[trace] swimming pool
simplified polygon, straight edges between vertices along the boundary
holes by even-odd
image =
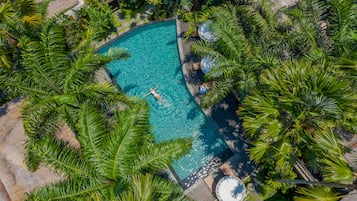
[[[196,103],[186,87],[184,76],[183,76],[177,48],[176,29],[176,25],[175,21],[166,21],[147,25],[136,29],[103,48],[98,52],[103,53],[107,52],[110,47],[126,47],[132,56],[127,60],[117,60],[113,61],[106,66],[122,90],[130,96],[135,96],[148,99],[147,100],[151,109],[149,122],[154,128],[154,132],[155,140],[160,141],[181,137],[187,137],[194,136],[194,140],[192,149],[190,153],[179,160],[174,162],[173,168],[180,180],[186,180],[189,176],[198,172],[217,156],[222,155],[228,148],[224,141],[220,136],[216,123],[205,115]],[[152,95],[148,95],[150,88],[156,88],[158,93],[162,97],[162,101],[157,101]]]

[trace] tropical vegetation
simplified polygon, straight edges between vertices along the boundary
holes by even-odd
[[[244,136],[252,143],[249,152],[250,158],[257,164],[261,189],[271,187],[281,194],[275,197],[289,197],[292,193],[295,200],[339,200],[343,193],[337,185],[350,186],[357,178],[345,154],[351,150],[340,142],[341,136],[356,133],[357,127],[356,117],[357,27],[357,6],[353,0],[304,0],[290,8],[277,9],[267,1],[232,0],[223,5],[223,1],[199,0],[166,1],[158,0],[117,0],[121,7],[138,11],[148,4],[153,6],[152,19],[175,16],[176,12],[181,19],[192,23],[186,36],[189,41],[196,33],[200,22],[209,21],[211,30],[217,37],[217,41],[213,42],[193,39],[192,52],[203,58],[208,56],[214,63],[215,67],[205,75],[205,80],[214,84],[202,98],[201,106],[205,108],[212,106],[228,96],[234,95],[240,104],[237,113],[243,122]],[[81,200],[185,200],[180,188],[166,177],[163,171],[173,161],[189,151],[191,140],[179,139],[155,144],[148,121],[148,108],[145,102],[128,98],[118,89],[111,84],[99,83],[95,79],[95,73],[112,59],[126,59],[130,54],[123,50],[114,50],[108,55],[96,54],[93,44],[98,41],[107,39],[110,34],[116,31],[114,19],[108,4],[93,0],[87,1],[87,6],[77,13],[75,19],[64,14],[50,19],[45,18],[47,1],[36,5],[33,0],[0,0],[0,91],[2,100],[19,97],[23,100],[22,117],[27,137],[26,146],[26,162],[30,170],[35,170],[41,161],[66,178],[62,182],[44,187],[29,194],[28,200],[64,199]],[[75,148],[56,138],[54,134],[62,124],[69,125],[81,147]],[[301,177],[301,167],[315,179],[307,186],[295,181]]]
[[[298,166],[302,165],[316,178],[329,183],[352,184],[356,178],[353,169],[344,156],[350,149],[342,145],[340,140],[343,134],[356,132],[356,103],[357,97],[355,85],[357,44],[356,35],[357,7],[353,0],[333,1],[306,0],[291,8],[274,9],[267,1],[239,1],[238,3],[209,8],[207,12],[211,22],[210,29],[218,37],[216,42],[197,40],[193,42],[192,51],[199,56],[210,58],[214,63],[214,68],[205,75],[205,81],[213,81],[213,85],[203,97],[201,101],[201,107],[209,107],[233,94],[240,103],[237,113],[243,122],[244,135],[250,140],[252,146],[249,150],[250,157],[258,166],[262,182],[286,194],[297,186],[292,182],[280,182],[284,180],[293,180],[302,176]],[[323,200],[324,195],[332,200],[340,199],[335,190],[328,188],[299,188],[295,200]],[[315,194],[310,192],[315,190]]]
[[[25,161],[29,169],[35,171],[41,161],[66,178],[61,183],[48,186],[29,195],[28,200],[68,199],[119,200],[186,200],[178,186],[168,179],[162,172],[174,161],[190,150],[191,139],[179,139],[155,144],[148,122],[148,106],[141,101],[128,98],[115,86],[106,82],[98,82],[95,75],[104,65],[114,59],[126,59],[131,55],[123,49],[114,49],[105,55],[96,53],[93,43],[107,38],[113,30],[113,17],[108,5],[101,5],[95,0],[76,14],[77,21],[64,15],[47,19],[43,10],[31,0],[24,0],[19,2],[5,1],[0,5],[1,19],[1,46],[7,54],[1,55],[0,86],[10,98],[19,97],[22,101],[22,118],[27,138],[25,145]],[[71,147],[55,135],[62,125],[67,125],[74,133],[73,137],[78,139],[80,148]]]
[[[76,125],[78,132],[78,139],[81,148],[70,147],[57,139],[46,137],[42,138],[33,148],[43,156],[44,163],[60,174],[64,174],[66,178],[59,183],[49,185],[36,190],[28,195],[27,200],[117,200],[127,201],[178,200],[188,200],[182,195],[182,191],[178,184],[165,178],[163,172],[173,160],[187,153],[191,148],[189,139],[176,139],[155,144],[148,120],[149,108],[146,102],[140,101],[134,106],[120,112],[116,110],[111,118],[103,117],[100,112],[92,106],[84,104],[80,106],[78,113],[79,119]]]

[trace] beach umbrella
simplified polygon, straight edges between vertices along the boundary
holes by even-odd
[[[217,36],[214,34],[210,28],[210,24],[213,22],[209,21],[208,22],[204,22],[199,25],[198,30],[198,34],[201,39],[206,41],[209,42],[215,42],[217,40]]]
[[[216,187],[216,194],[219,201],[243,201],[246,195],[246,192],[245,187],[243,183],[238,177],[232,176],[226,176],[222,178],[221,178],[217,184]]]
[[[203,57],[205,58],[202,58],[200,63],[200,67],[202,71],[202,72],[206,74],[210,72],[214,66],[214,63],[213,59],[212,59],[208,57]]]

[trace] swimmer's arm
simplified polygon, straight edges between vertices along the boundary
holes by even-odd
[[[151,92],[148,93],[143,96],[143,98],[151,94]]]
[[[158,89],[158,85],[157,84],[154,90],[156,91]]]

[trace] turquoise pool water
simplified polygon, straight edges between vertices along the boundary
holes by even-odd
[[[150,119],[150,123],[154,128],[154,135],[156,140],[161,141],[181,137],[195,136],[192,151],[181,159],[174,162],[173,167],[178,177],[183,180],[193,173],[196,172],[211,160],[227,149],[225,142],[220,138],[218,128],[213,120],[207,118],[191,96],[186,86],[179,59],[176,37],[176,25],[174,21],[151,24],[137,29],[118,39],[109,45],[101,49],[100,53],[107,52],[110,47],[126,47],[132,56],[127,60],[117,60],[113,61],[107,65],[108,69],[122,90],[128,95],[146,98],[151,108]],[[157,88],[158,94],[162,96],[162,101],[157,101],[152,95],[148,95],[150,88]]]

